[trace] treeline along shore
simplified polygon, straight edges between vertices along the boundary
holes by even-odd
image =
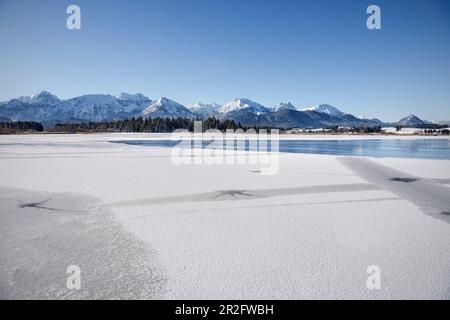
[[[0,122],[0,134],[5,134],[24,133],[28,132],[33,133],[39,132],[56,133],[88,133],[111,132],[129,132],[170,133],[178,129],[185,129],[193,132],[195,120],[186,118],[149,118],[145,119],[141,118],[132,118],[123,120],[94,122],[66,123],[55,123],[51,125],[47,125],[45,130],[43,124],[31,121],[5,122]],[[238,129],[246,130],[250,128],[241,125],[233,120],[219,120],[215,118],[209,118],[202,121],[202,127],[204,131],[211,129],[216,129],[222,131],[229,129],[237,130]],[[258,127],[250,127],[256,129],[261,129]],[[197,121],[201,121],[199,118]]]
[[[128,119],[112,121],[90,122],[58,123],[44,124],[33,121],[15,121],[0,122],[0,134],[37,133],[94,133],[111,132],[156,133],[170,133],[178,129],[184,129],[190,131],[194,131],[194,121],[202,121],[203,132],[210,129],[216,129],[223,132],[229,129],[236,130],[241,129],[245,131],[249,129],[254,129],[257,131],[261,129],[270,129],[272,128],[254,126],[252,127],[244,126],[240,123],[233,120],[222,120],[212,117],[206,119],[170,118],[139,118]],[[382,126],[374,126],[370,127],[360,126],[345,127],[339,126],[331,126],[319,131],[315,129],[308,129],[302,130],[306,133],[339,134],[351,133],[356,134],[383,134]],[[449,130],[442,125],[436,124],[429,124],[417,127],[424,129],[421,134],[437,135],[436,134],[446,135],[450,134]],[[291,133],[293,128],[277,128],[282,133]],[[397,130],[409,127],[407,126],[397,126]]]

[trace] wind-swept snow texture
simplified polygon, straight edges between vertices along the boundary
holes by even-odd
[[[416,177],[388,167],[365,158],[349,158],[339,158],[342,163],[357,174],[357,175],[371,183],[375,184],[414,204],[425,213],[450,223],[450,189],[438,181]]]
[[[165,280],[157,266],[155,254],[149,250],[145,243],[124,230],[120,225],[112,219],[108,210],[100,207],[100,202],[95,198],[73,193],[52,193],[36,192],[22,189],[0,188],[0,203],[2,204],[0,212],[0,299],[140,299],[157,298],[162,292]],[[71,274],[66,271],[70,265],[77,265],[81,271],[81,289],[68,289],[66,283]]]

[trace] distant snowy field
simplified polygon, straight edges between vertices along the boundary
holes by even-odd
[[[450,299],[450,160],[389,159],[362,159],[319,155],[281,154],[279,174],[263,177],[254,165],[173,165],[169,149],[133,146],[108,142],[114,140],[161,139],[171,137],[164,134],[82,134],[76,135],[30,135],[0,136],[0,298],[63,298],[236,299],[404,299]],[[69,290],[66,286],[66,267],[77,264],[81,270],[81,290]],[[381,272],[381,290],[370,290],[366,287],[367,267],[378,265]],[[363,136],[316,136],[301,136],[301,139],[398,139],[398,137]],[[299,138],[285,135],[282,139]]]

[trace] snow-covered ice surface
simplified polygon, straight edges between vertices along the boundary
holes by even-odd
[[[112,140],[162,138],[168,135],[98,134],[94,135],[33,135],[0,137],[0,298],[108,298],[243,299],[280,298],[357,299],[450,298],[450,225],[447,220],[433,216],[426,208],[436,208],[445,213],[448,201],[445,195],[450,179],[450,160],[387,159],[371,159],[362,163],[356,158],[281,153],[279,174],[271,176],[258,175],[258,167],[250,165],[175,165],[171,162],[170,149],[133,146],[107,142]],[[66,287],[66,267],[71,264],[79,265],[82,271],[82,290],[69,292]],[[381,271],[381,290],[370,290],[366,288],[367,268],[377,264]],[[439,190],[439,201],[432,200],[435,194],[425,195],[427,182]],[[415,181],[387,180],[386,178],[421,178]]]
[[[0,187],[0,194],[0,232],[1,236],[0,247],[1,256],[0,271],[0,299],[137,299],[161,297],[165,279],[158,267],[157,260],[149,246],[128,232],[118,223],[111,218],[110,212],[102,206],[98,199],[80,194],[62,192],[50,193]],[[68,290],[66,283],[67,279],[71,274],[65,273],[70,265],[77,265],[81,271],[81,290]]]
[[[410,175],[364,158],[355,158],[345,157],[339,159],[342,163],[367,181],[373,183],[386,189],[397,195],[403,199],[407,200],[414,204],[425,213],[450,223],[450,200],[448,188],[439,181],[419,177],[414,175]]]

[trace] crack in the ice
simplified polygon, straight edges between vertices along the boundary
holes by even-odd
[[[230,196],[233,198],[237,198],[237,196],[252,197],[257,197],[259,196],[250,193],[246,193],[248,192],[244,190],[224,190],[222,191],[218,191],[218,194],[214,197],[212,198],[217,199],[226,196]]]
[[[417,178],[408,178],[394,177],[396,178],[392,178],[389,180],[393,181],[405,183],[409,183],[414,182],[420,180]]]
[[[17,201],[21,204],[19,204],[19,208],[32,208],[48,210],[53,211],[62,211],[59,209],[53,208],[45,206],[44,205],[48,202],[52,200],[54,198],[49,198],[41,201],[25,203],[19,200]]]

